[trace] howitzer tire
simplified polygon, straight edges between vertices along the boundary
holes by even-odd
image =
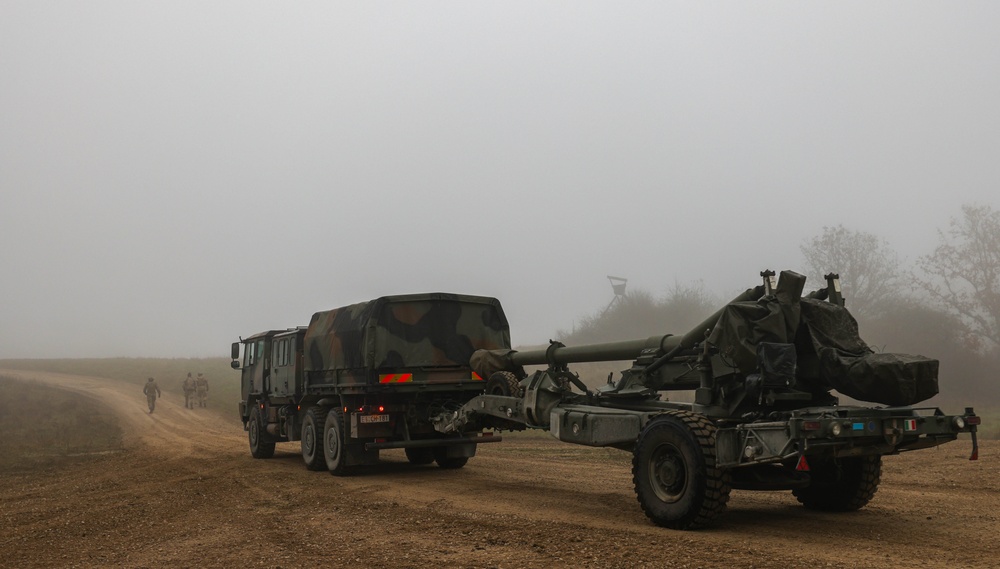
[[[508,397],[515,397],[519,396],[520,390],[520,385],[518,379],[512,372],[500,371],[492,374],[489,378],[486,385],[485,392],[488,395],[496,395]]]
[[[311,407],[307,412],[303,420],[301,435],[301,448],[303,459],[308,469],[317,471],[326,469],[326,463],[324,457],[323,435],[326,418],[326,409],[319,407]]]
[[[808,509],[833,512],[844,512],[857,510],[865,506],[874,496],[880,483],[881,471],[881,455],[875,455],[813,461],[810,465],[811,482],[808,487],[793,489],[793,495]]]
[[[322,435],[322,443],[325,460],[325,467],[333,476],[344,476],[350,472],[346,462],[345,433],[344,416],[340,408],[332,408],[326,416],[325,426]]]
[[[729,473],[716,465],[716,427],[703,416],[685,411],[671,411],[652,419],[641,432],[634,449],[633,464],[633,480],[638,501],[646,514],[656,525],[679,530],[695,529],[707,525],[724,511],[730,495]]]
[[[426,465],[434,462],[435,458],[433,449],[426,447],[421,447],[417,448],[405,448],[405,455],[410,463],[416,465]]]
[[[253,410],[250,414],[247,426],[249,443],[251,454],[254,458],[261,459],[271,458],[274,454],[275,448],[275,443],[270,437],[266,431],[266,422],[263,417],[260,408],[255,406]]]

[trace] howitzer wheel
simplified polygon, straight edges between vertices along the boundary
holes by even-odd
[[[486,385],[485,392],[488,395],[496,395],[510,397],[516,397],[520,395],[520,386],[519,381],[513,373],[505,371],[500,371],[492,374],[489,378]]]
[[[810,473],[811,481],[808,487],[793,489],[793,495],[808,509],[833,512],[844,512],[857,510],[865,506],[874,496],[880,483],[881,471],[881,455],[873,455],[835,459],[815,460],[810,463]]]
[[[331,408],[326,417],[325,425],[322,435],[322,443],[325,459],[325,467],[332,475],[341,476],[349,474],[350,470],[347,465],[346,456],[346,446],[344,415],[340,408]]]
[[[270,437],[266,431],[266,422],[263,418],[261,409],[255,406],[249,417],[248,424],[248,437],[251,454],[254,458],[261,459],[271,458],[274,454],[275,448],[275,443]]]
[[[304,462],[309,470],[326,470],[322,440],[326,418],[326,410],[319,407],[311,407],[307,412],[303,420],[301,435],[301,449]]]
[[[646,514],[656,525],[679,530],[695,529],[707,525],[724,511],[730,495],[729,472],[716,466],[715,426],[703,416],[685,411],[670,411],[651,420],[640,433],[634,450],[633,463],[633,480],[638,501]]]

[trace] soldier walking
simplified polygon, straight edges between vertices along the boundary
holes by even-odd
[[[189,372],[186,379],[184,380],[182,388],[183,390],[185,402],[185,407],[192,410],[194,406],[194,398],[196,390],[196,383],[190,372]]]
[[[208,385],[207,378],[204,377],[202,373],[198,373],[197,379],[195,381],[196,389],[199,405],[199,407],[207,407],[207,401]]]
[[[147,383],[144,385],[143,392],[146,396],[150,414],[154,412],[156,399],[162,395],[160,389],[152,377],[149,377]]]

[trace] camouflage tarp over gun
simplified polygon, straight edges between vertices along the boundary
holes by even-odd
[[[750,288],[682,336],[667,335],[629,341],[571,347],[553,341],[546,350],[482,352],[473,353],[472,364],[486,378],[496,371],[520,373],[523,365],[547,365],[554,370],[565,370],[568,363],[627,360],[634,359],[635,363],[613,387],[600,390],[607,396],[637,396],[663,390],[694,390],[696,405],[726,409],[725,414],[761,404],[746,402],[745,394],[770,397],[772,402],[789,401],[796,407],[805,402],[829,404],[831,388],[858,400],[891,405],[913,405],[938,394],[938,360],[906,354],[874,353],[859,336],[857,322],[844,306],[836,275],[828,275],[828,286],[801,297],[806,278],[787,270],[778,285],[773,284],[773,272],[765,271],[765,285]],[[567,380],[576,383],[580,381],[570,374]]]

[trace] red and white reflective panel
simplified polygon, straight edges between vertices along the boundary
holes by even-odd
[[[399,383],[412,382],[412,373],[403,373],[399,374],[380,374],[379,380],[381,384],[394,383]]]

